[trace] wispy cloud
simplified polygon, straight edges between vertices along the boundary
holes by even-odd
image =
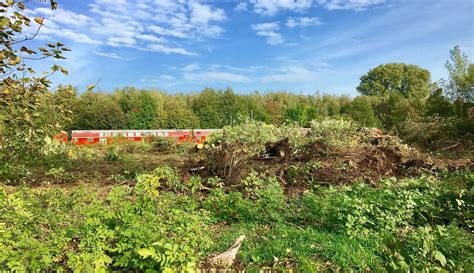
[[[173,80],[176,78],[170,75],[161,75],[160,74],[159,79],[168,81]]]
[[[197,64],[191,64],[187,65],[180,69],[182,71],[187,71],[189,72],[194,71],[200,69],[200,66]]]
[[[281,12],[287,11],[304,13],[308,11],[310,8],[320,6],[330,10],[355,10],[357,11],[366,9],[372,6],[377,6],[386,2],[386,0],[249,0],[249,3],[253,5],[253,11],[258,14],[265,16],[273,16]]]
[[[88,6],[88,15],[63,9],[52,11],[46,8],[39,8],[29,11],[30,14],[45,17],[45,22],[39,37],[45,39],[56,37],[71,40],[75,42],[94,45],[105,45],[115,47],[125,47],[146,50],[168,54],[195,55],[197,54],[181,47],[179,40],[199,40],[206,38],[219,36],[224,30],[218,24],[226,20],[226,15],[224,10],[196,0],[170,1],[126,0],[94,0]],[[31,28],[30,32],[36,30]]]
[[[94,54],[100,56],[111,58],[124,60],[126,58],[124,58],[120,56],[115,53],[111,52],[103,52],[94,50],[94,51],[91,52]]]
[[[316,17],[303,17],[295,18],[291,17],[287,19],[287,24],[286,22],[287,27],[291,28],[298,27],[305,27],[317,25],[321,25],[323,23]]]
[[[310,8],[312,4],[313,0],[254,0],[250,0],[250,3],[253,4],[254,9],[255,13],[263,15],[272,16],[276,14],[280,11],[291,11],[302,12]]]
[[[240,2],[242,3],[237,4],[234,9],[236,11],[246,11],[248,7],[248,4],[244,2]]]
[[[150,46],[149,44],[145,50],[148,50],[154,52],[160,52],[166,54],[176,54],[194,56],[192,55],[197,55],[197,53],[188,51],[186,49],[178,47],[170,47],[160,44],[151,44]]]
[[[214,71],[209,71],[211,72],[195,73],[187,73],[183,74],[183,78],[186,80],[190,81],[203,82],[211,82],[215,81],[222,82],[247,82],[251,80],[246,76],[234,73]]]
[[[366,9],[369,7],[374,6],[380,5],[386,2],[386,0],[317,0],[318,4],[324,7],[329,10],[354,10],[358,11]]]
[[[316,79],[316,73],[306,68],[297,66],[288,66],[280,69],[275,73],[264,76],[260,78],[261,81],[266,82],[304,82],[311,81]]]
[[[276,45],[281,44],[285,41],[284,40],[282,36],[279,32],[280,26],[279,27],[279,22],[275,21],[275,22],[256,24],[252,25],[252,29],[257,32],[255,33],[260,36],[266,37],[267,41],[267,43],[271,45]]]

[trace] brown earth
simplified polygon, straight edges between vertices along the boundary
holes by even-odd
[[[369,140],[366,145],[362,145],[358,147],[330,147],[320,140],[316,140],[300,148],[296,149],[290,145],[288,138],[272,143],[266,143],[264,150],[256,155],[248,151],[240,145],[233,145],[225,144],[210,153],[199,162],[191,162],[191,169],[199,169],[199,172],[195,172],[203,177],[218,176],[225,180],[228,185],[236,185],[253,170],[270,175],[275,175],[287,190],[293,192],[299,192],[308,188],[309,181],[314,184],[327,185],[345,185],[361,180],[376,187],[378,182],[382,178],[394,177],[399,178],[414,177],[424,173],[434,173],[441,170],[453,171],[467,168],[474,172],[474,161],[467,159],[443,160],[431,158],[427,155],[402,145],[393,145],[382,137],[377,137],[377,141]]]

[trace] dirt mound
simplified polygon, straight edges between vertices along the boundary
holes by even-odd
[[[368,171],[375,172],[382,175],[389,175],[397,173],[398,170],[402,162],[403,156],[398,148],[386,147],[371,147],[361,152],[361,158],[358,162],[357,166],[360,169]]]
[[[368,141],[349,147],[328,146],[322,139],[317,139],[299,147],[293,146],[288,138],[262,145],[259,149],[249,149],[247,145],[236,143],[229,144],[223,143],[205,152],[205,156],[200,164],[194,165],[194,170],[203,177],[217,176],[223,179],[225,184],[229,186],[235,186],[253,170],[258,172],[276,176],[284,187],[289,191],[296,188],[303,190],[315,184],[328,185],[342,185],[349,184],[362,180],[376,187],[380,179],[392,177],[400,178],[417,176],[423,173],[432,173],[442,170],[459,170],[469,166],[474,166],[472,162],[457,162],[443,165],[431,159],[426,155],[397,141],[396,137],[382,137],[378,136],[376,141]]]
[[[311,160],[325,156],[331,153],[332,149],[328,148],[330,147],[320,140],[316,140],[316,141],[311,142],[302,147],[302,148],[295,157],[296,160],[306,162]]]

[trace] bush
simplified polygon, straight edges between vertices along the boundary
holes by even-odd
[[[176,139],[168,137],[152,137],[150,141],[151,144],[156,151],[163,152],[171,152],[175,150],[177,146],[177,142]]]
[[[320,121],[311,121],[311,127],[310,136],[313,138],[317,138],[321,139],[326,143],[333,146],[352,146],[354,143],[354,137],[356,137],[355,143],[358,141],[357,137],[358,137],[356,124],[350,121],[339,119],[340,120],[332,119],[327,119]]]
[[[409,226],[422,226],[435,223],[442,224],[465,220],[465,209],[464,204],[470,203],[471,197],[462,194],[463,190],[444,186],[440,181],[423,179],[391,180],[385,180],[382,188],[376,189],[364,184],[360,184],[339,189],[331,188],[317,188],[314,193],[309,193],[302,198],[306,212],[302,216],[305,221],[329,230],[340,230],[350,235],[365,236],[375,232],[394,232],[400,228],[405,228]]]
[[[296,144],[304,140],[304,132],[298,126],[288,125],[278,126],[266,124],[265,123],[253,120],[248,121],[237,125],[224,127],[222,130],[214,133],[209,137],[208,142],[211,145],[219,145],[223,143],[245,145],[246,148],[253,151],[261,151],[264,147],[265,143],[270,142],[275,142],[285,138],[291,136],[290,140],[292,144]]]
[[[6,270],[21,271],[70,271],[103,271],[107,268],[127,271],[156,270],[160,271],[173,270],[179,271],[198,267],[197,261],[210,244],[205,224],[208,218],[206,213],[195,209],[187,197],[181,197],[167,193],[158,197],[150,196],[146,199],[134,197],[133,189],[126,186],[113,188],[105,201],[97,198],[97,194],[84,189],[77,189],[68,194],[60,190],[48,190],[36,191],[24,189],[8,194],[4,188],[0,188],[0,267]],[[146,255],[153,250],[155,255]]]

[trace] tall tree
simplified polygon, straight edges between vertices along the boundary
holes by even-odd
[[[196,96],[192,103],[192,108],[194,113],[199,117],[201,126],[204,128],[218,128],[222,127],[223,122],[224,118],[223,113],[221,108],[220,110],[220,96],[218,92],[210,88],[205,88],[201,93]]]
[[[455,46],[450,52],[450,59],[446,62],[445,66],[448,71],[449,75],[448,81],[443,81],[446,93],[451,100],[455,101],[457,106],[459,105],[458,113],[461,118],[463,118],[465,110],[464,105],[466,103],[472,103],[474,99],[474,69],[473,65],[469,60],[467,55],[460,50],[459,46]]]
[[[113,99],[111,95],[105,93],[87,92],[80,96],[75,109],[74,120],[73,119],[72,129],[124,129],[127,123],[126,118],[122,110],[117,101]]]
[[[389,97],[391,93],[398,92],[406,98],[413,100],[422,100],[427,98],[430,92],[430,72],[415,65],[400,63],[390,63],[377,66],[361,77],[359,87],[358,85],[357,90],[360,94],[370,96],[377,96],[387,98]]]
[[[156,122],[157,114],[157,106],[156,102],[153,98],[150,93],[145,90],[138,90],[132,87],[127,87],[121,90],[118,90],[119,104],[126,117],[127,122],[126,129],[151,129],[155,126]]]

